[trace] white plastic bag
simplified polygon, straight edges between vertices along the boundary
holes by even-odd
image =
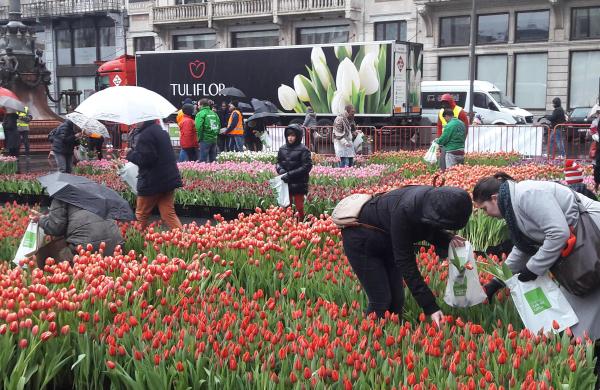
[[[453,248],[461,265],[461,271],[449,260],[449,269],[448,280],[444,296],[444,300],[449,306],[456,307],[470,307],[484,302],[487,297],[480,283],[476,264],[471,243],[466,241],[464,247]],[[449,250],[449,257],[453,258],[454,254],[451,247]],[[466,264],[470,264],[470,269],[465,268]]]
[[[540,276],[535,280],[527,282],[520,282],[516,274],[505,282],[510,291],[513,301],[522,320],[526,328],[535,333],[539,332],[543,328],[545,332],[560,332],[578,323],[578,319],[569,303],[555,282],[547,275]],[[553,321],[557,322],[559,326],[558,330],[553,328]]]
[[[288,207],[290,204],[289,191],[288,184],[284,182],[281,179],[283,175],[281,175],[269,180],[270,185],[277,193],[277,197],[278,205],[282,207]]]
[[[263,145],[266,149],[270,149],[272,145],[269,132],[267,131],[269,130],[266,130],[262,132],[261,133],[259,137],[259,138]]]
[[[439,145],[435,142],[432,142],[431,146],[430,147],[426,153],[424,157],[424,159],[427,163],[431,164],[435,164],[437,161],[437,153],[439,149]]]
[[[2,124],[0,124],[0,140],[5,140],[5,135],[4,130]]]
[[[353,142],[354,149],[357,153],[361,147],[364,141],[364,135],[362,132],[358,132],[358,133]]]
[[[80,145],[76,147],[75,152],[75,157],[76,157],[78,161],[86,161],[90,160],[88,153],[88,150],[82,145]]]
[[[13,260],[14,263],[18,265],[20,261],[28,257],[31,253],[36,251],[43,242],[44,238],[44,234],[43,230],[39,228],[37,222],[30,221],[30,222],[23,236],[18,249]]]
[[[139,169],[137,165],[131,162],[128,162],[119,169],[118,173],[121,178],[130,188],[133,193],[137,195],[137,185],[138,175]]]

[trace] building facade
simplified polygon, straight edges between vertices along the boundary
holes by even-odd
[[[43,58],[52,75],[52,84],[49,91],[57,99],[63,90],[73,89],[82,91],[81,100],[93,93],[95,86],[95,73],[97,69],[97,62],[109,60],[123,54],[125,45],[125,30],[122,26],[127,23],[124,4],[121,0],[49,0],[45,1],[21,0],[22,19],[24,23],[36,28],[36,49],[43,49]],[[2,0],[0,4],[0,23],[5,24],[8,20],[8,0]],[[66,107],[63,100],[57,103],[49,101],[49,105],[58,113],[66,113]]]

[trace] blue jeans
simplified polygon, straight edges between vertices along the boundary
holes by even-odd
[[[212,163],[216,160],[217,148],[217,147],[216,143],[214,143],[200,142],[200,154],[199,161],[202,162]]]
[[[181,148],[180,151],[179,155],[178,162],[184,162],[188,160],[187,157],[187,155],[183,148]]]
[[[559,155],[565,157],[566,157],[565,151],[565,147],[562,135],[562,132],[559,128],[558,130],[554,130],[554,134],[552,138],[552,146],[551,153],[554,155]]]
[[[233,135],[235,136],[230,136],[230,150],[233,151],[237,152],[241,152],[243,151],[244,141],[244,136],[242,135]]]
[[[340,161],[339,166],[341,168],[348,167],[352,167],[354,158],[352,157],[340,157]]]

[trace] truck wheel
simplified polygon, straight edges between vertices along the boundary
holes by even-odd
[[[330,119],[319,119],[317,122],[317,126],[320,127],[329,126],[333,126],[333,121]]]

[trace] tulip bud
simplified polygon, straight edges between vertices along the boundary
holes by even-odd
[[[310,99],[306,88],[304,83],[312,84],[311,83],[311,81],[304,76],[302,75],[296,75],[293,81],[294,85],[294,89],[298,97],[301,101],[308,102]]]
[[[278,97],[280,102],[282,106],[285,110],[293,110],[298,103],[298,97],[295,91],[290,87],[286,85],[282,84],[278,89]]]
[[[350,45],[341,45],[339,46],[335,46],[334,49],[335,54],[337,58],[341,61],[352,56],[352,46]]]
[[[368,55],[373,54],[377,57],[378,55],[379,57],[380,45],[378,44],[369,44],[364,46],[365,53],[365,57]]]
[[[364,88],[366,95],[370,95],[376,93],[379,89],[380,86],[378,77],[377,66],[378,61],[376,56],[373,54],[368,54],[363,60],[360,66],[359,76],[360,80],[360,84],[362,88]]]
[[[331,106],[331,112],[336,115],[338,115],[344,112],[345,108],[346,105],[350,103],[350,98],[341,92],[340,91],[336,91],[332,99]]]
[[[327,66],[326,63],[322,62],[318,62],[318,63],[314,65],[314,69],[321,83],[325,89],[328,89],[332,82],[330,74]]]
[[[337,71],[336,80],[337,91],[338,91],[349,97],[352,95],[353,87],[357,92],[360,88],[360,79],[358,71],[352,61],[346,58],[340,64]]]
[[[311,52],[311,61],[313,65],[314,66],[316,66],[318,62],[319,63],[326,63],[326,60],[325,55],[321,47],[314,47]]]

